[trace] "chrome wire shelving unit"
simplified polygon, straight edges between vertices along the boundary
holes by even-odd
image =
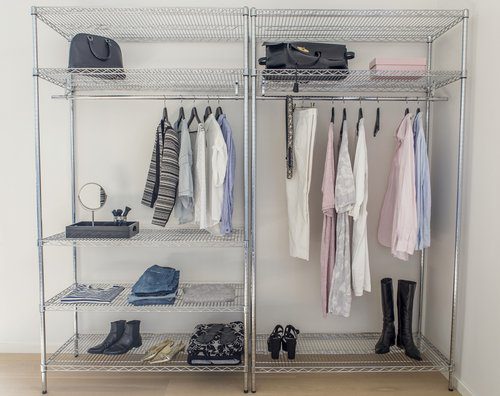
[[[104,288],[108,288],[115,285],[124,287],[124,289],[110,304],[90,303],[77,303],[77,304],[61,302],[61,298],[65,296],[74,289],[77,285],[73,284],[45,302],[45,307],[47,311],[72,311],[76,308],[80,311],[121,312],[244,312],[244,283],[220,283],[233,287],[235,291],[235,297],[234,301],[228,302],[204,302],[192,303],[184,301],[184,289],[197,284],[203,284],[199,282],[195,283],[180,283],[178,294],[174,304],[170,305],[156,305],[134,306],[128,302],[128,296],[130,295],[133,284],[115,283],[105,283],[93,284],[94,287]]]
[[[32,7],[34,108],[35,119],[37,234],[40,307],[41,362],[42,393],[47,393],[47,371],[168,372],[195,371],[242,372],[243,391],[249,390],[250,357],[244,355],[242,364],[237,366],[189,366],[185,353],[180,353],[171,363],[158,365],[142,364],[142,359],[146,350],[166,338],[189,340],[190,334],[142,334],[143,346],[121,356],[92,355],[85,352],[89,347],[101,342],[105,334],[80,334],[80,312],[149,312],[154,313],[187,312],[241,313],[245,329],[244,354],[249,354],[249,289],[250,238],[249,211],[249,83],[248,48],[249,26],[248,8],[194,8],[152,7],[130,8]],[[71,214],[68,224],[77,222],[77,164],[75,142],[75,102],[80,99],[186,100],[217,99],[242,101],[243,151],[241,158],[243,166],[242,176],[244,192],[241,199],[235,198],[235,205],[243,205],[244,223],[226,237],[214,236],[206,231],[184,226],[161,229],[143,229],[135,236],[129,239],[66,238],[64,233],[45,235],[42,206],[42,192],[40,108],[40,80],[45,80],[63,89],[63,93],[52,97],[67,99],[69,103],[70,126]],[[171,305],[133,306],[127,300],[132,284],[122,284],[126,288],[111,304],[62,304],[60,298],[77,285],[87,283],[79,278],[79,258],[78,249],[88,247],[209,248],[240,248],[242,252],[241,265],[243,270],[241,282],[233,283],[236,296],[234,302],[222,303],[189,304],[184,301],[182,288],[193,283],[182,283],[175,303]],[[114,38],[117,42],[156,43],[179,42],[236,43],[227,47],[231,51],[241,50],[241,63],[235,68],[205,68],[201,65],[194,68],[86,69],[46,68],[39,66],[39,46],[38,27],[40,21],[69,41],[78,33],[88,33]],[[46,246],[68,246],[72,248],[73,278],[69,287],[47,300],[45,296],[45,250]],[[73,311],[74,335],[50,357],[47,352],[46,315],[48,311]],[[116,284],[111,282],[100,286]]]
[[[107,334],[84,334],[74,335],[63,344],[47,361],[47,367],[48,371],[79,372],[193,372],[244,372],[244,365],[206,366],[193,366],[187,364],[187,354],[183,352],[179,353],[171,362],[159,364],[151,364],[141,362],[147,350],[166,339],[177,341],[183,341],[187,344],[192,334],[174,333],[156,334],[142,333],[142,346],[134,349],[127,354],[115,356],[90,354],[85,352],[75,355],[73,346],[77,343],[82,351],[86,351],[91,347],[99,343],[105,338]]]
[[[456,315],[460,248],[465,110],[468,19],[468,10],[368,10],[276,9],[250,9],[251,112],[252,180],[251,217],[252,253],[251,274],[252,364],[251,391],[256,392],[256,373],[341,372],[399,372],[444,371],[449,375],[449,390],[454,389]],[[445,356],[423,335],[423,301],[427,255],[424,250],[420,258],[418,309],[415,338],[422,352],[423,360],[419,362],[409,359],[402,351],[395,348],[387,355],[375,355],[374,349],[379,333],[303,334],[298,335],[298,352],[295,360],[289,360],[282,354],[278,360],[271,360],[266,344],[267,334],[257,335],[257,298],[256,275],[258,264],[256,209],[257,154],[257,102],[263,100],[278,100],[290,95],[297,99],[310,100],[393,101],[408,102],[409,99],[425,103],[425,121],[428,141],[431,130],[431,103],[448,99],[435,96],[438,89],[460,80],[459,117],[458,130],[459,142],[458,146],[456,215],[453,230],[455,237],[455,249],[453,263],[451,321],[449,353]],[[329,70],[269,70],[257,68],[258,48],[266,41],[276,42],[303,41],[321,42],[412,43],[427,46],[427,65],[425,72],[352,70],[347,71]],[[461,27],[461,49],[457,53],[461,62],[459,71],[451,70],[435,71],[432,62],[434,41],[457,25]],[[299,93],[292,92],[293,82],[299,82]],[[386,92],[398,92],[401,96],[387,96]]]
[[[227,247],[244,247],[245,243],[244,228],[235,228],[231,234],[227,236],[215,236],[206,231],[195,228],[173,228],[171,229],[143,229],[133,237],[129,238],[66,238],[65,233],[60,233],[46,237],[42,241],[43,245],[62,246],[99,247],[159,247],[163,248],[204,247],[222,248]]]

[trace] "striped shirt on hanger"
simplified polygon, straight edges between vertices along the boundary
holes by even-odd
[[[165,226],[168,221],[173,208],[175,204],[179,177],[179,153],[180,147],[178,135],[167,121],[162,119],[157,128],[156,134],[156,138],[143,197],[141,203],[148,206],[155,208],[153,216],[152,224],[161,226]]]

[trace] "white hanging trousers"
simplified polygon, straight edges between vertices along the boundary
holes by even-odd
[[[309,246],[310,230],[309,207],[308,199],[310,188],[313,158],[314,144],[317,120],[317,109],[315,108],[297,110],[294,113],[294,145],[293,149],[294,161],[293,177],[290,179],[286,179],[286,187],[289,233],[289,248],[290,256],[300,258],[305,260],[309,260]]]

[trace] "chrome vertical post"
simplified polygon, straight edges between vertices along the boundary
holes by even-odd
[[[426,248],[421,250],[420,261],[420,272],[418,316],[417,337],[418,346],[421,347],[421,342],[423,325],[424,305],[425,283],[425,275],[427,256]],[[426,110],[425,115],[426,119],[425,123],[426,139],[429,154],[429,140],[431,124],[430,123],[431,99],[433,95],[431,84],[431,79],[429,76],[428,79],[426,97]],[[427,62],[426,69],[427,73],[432,73],[432,54],[433,38],[429,36],[427,42]]]
[[[75,133],[75,101],[70,99],[69,101],[70,119],[70,154],[71,188],[71,208],[72,214],[71,219],[72,223],[76,223],[76,179],[76,156]],[[76,358],[79,354],[79,346],[78,348],[79,338],[78,309],[77,304],[75,304],[74,311],[74,355]],[[74,284],[78,284],[78,273],[77,250],[76,246],[72,246],[73,275],[73,280]]]
[[[251,82],[252,85],[251,90],[251,201],[251,246],[252,250],[251,259],[251,320],[252,324],[251,329],[251,391],[256,393],[256,382],[255,378],[256,360],[256,209],[256,118],[256,28],[256,9],[252,8],[250,12],[251,19],[250,34],[250,41]]]
[[[464,144],[465,122],[466,89],[467,71],[467,49],[468,27],[469,10],[465,9],[463,14],[464,18],[462,22],[462,37],[461,70],[460,102],[459,121],[458,165],[456,200],[455,223],[454,253],[453,276],[452,303],[451,326],[449,361],[449,380],[448,387],[451,392],[455,387],[454,375],[455,361],[455,346],[458,294],[459,271],[460,257],[461,231],[462,197],[463,177],[463,162]]]
[[[36,194],[36,208],[37,240],[38,265],[39,275],[39,300],[40,322],[41,354],[41,383],[42,394],[47,394],[47,370],[46,335],[45,312],[45,293],[44,274],[43,237],[42,202],[41,177],[41,154],[40,131],[39,102],[38,56],[37,7],[31,7],[32,23],[33,62],[34,113],[35,151]]]
[[[248,122],[249,100],[249,56],[248,51],[249,29],[249,11],[248,7],[243,7],[244,27],[244,34],[243,38],[244,50],[244,74],[243,112],[244,116],[243,121],[243,128],[244,132],[243,143],[243,152],[244,158],[243,162],[244,174],[244,236],[245,240],[244,245],[244,329],[244,351],[245,355],[244,380],[244,392],[247,393],[249,388],[250,358],[250,351],[249,333],[250,323],[249,316],[251,311],[249,301],[249,207],[249,143]]]

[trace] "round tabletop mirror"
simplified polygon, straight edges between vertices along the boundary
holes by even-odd
[[[103,187],[96,183],[92,182],[86,184],[82,186],[78,194],[78,198],[81,205],[87,210],[94,211],[102,208],[107,200],[107,195]]]

